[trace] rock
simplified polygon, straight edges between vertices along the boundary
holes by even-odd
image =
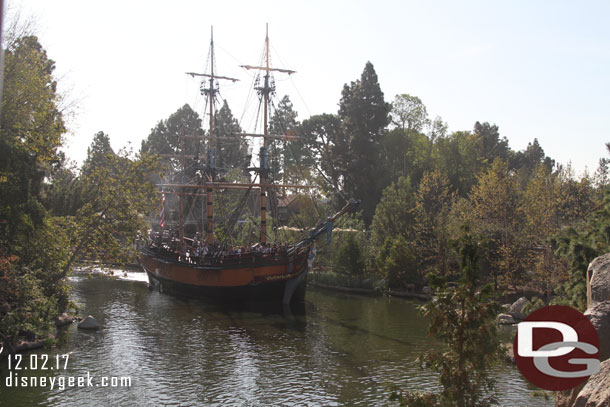
[[[610,253],[594,258],[594,260],[589,264],[587,273],[590,277],[590,295],[591,305],[597,302],[610,301]]]
[[[574,404],[575,407],[606,407],[610,406],[610,360],[607,360],[601,363],[601,369],[599,373],[590,377],[583,389],[579,392]]]
[[[512,315],[502,313],[497,316],[496,321],[498,323],[502,325],[511,325],[516,323],[516,322]]]
[[[527,315],[525,314],[524,314],[523,310],[526,305],[530,304],[530,302],[527,298],[523,297],[521,297],[521,298],[514,302],[511,306],[508,312],[508,314],[512,315],[515,319],[521,320],[525,319]]]
[[[504,304],[503,303],[502,308],[505,312],[508,312],[509,311],[512,304]]]
[[[580,392],[584,387],[586,383],[582,383],[576,387],[572,389],[563,391],[559,391],[555,393],[555,407],[574,407],[574,402]]]
[[[66,313],[63,313],[55,319],[55,326],[59,327],[69,325],[74,321],[74,317]]]
[[[604,361],[610,358],[610,301],[593,303],[585,312],[585,316],[587,316],[597,331],[600,342],[600,361]]]
[[[78,324],[78,328],[83,329],[95,329],[99,328],[99,325],[98,321],[92,316],[90,315],[85,318]]]
[[[516,363],[514,355],[513,344],[511,343],[504,343],[506,344],[502,344],[503,356],[504,359],[507,363],[514,364]]]
[[[422,294],[429,295],[433,294],[432,293],[432,289],[428,286],[424,286],[422,289]]]

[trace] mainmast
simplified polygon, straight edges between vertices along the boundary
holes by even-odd
[[[291,70],[275,68],[270,67],[269,50],[268,23],[266,26],[265,49],[265,58],[264,67],[247,65],[242,65],[243,68],[264,71],[264,83],[262,87],[255,88],[263,98],[264,113],[263,136],[263,144],[260,154],[260,166],[259,170],[260,178],[260,207],[261,227],[260,242],[267,242],[267,222],[266,218],[267,206],[267,176],[269,172],[267,149],[270,137],[269,136],[268,122],[269,114],[268,108],[270,95],[275,91],[275,87],[270,80],[270,73],[274,71],[291,74],[295,72]]]
[[[219,91],[219,87],[215,86],[218,79],[234,81],[235,83],[238,79],[216,75],[214,71],[214,51],[213,26],[211,29],[210,52],[210,74],[186,73],[192,76],[202,76],[207,78],[207,85],[205,80],[202,81],[200,90],[202,94],[206,96],[207,102],[209,105],[209,123],[207,173],[209,183],[213,183],[216,175],[215,158],[215,142],[216,136],[214,132],[214,104],[216,99],[216,95]],[[206,190],[207,235],[206,240],[207,244],[212,244],[214,240],[213,194],[213,189],[210,185]]]

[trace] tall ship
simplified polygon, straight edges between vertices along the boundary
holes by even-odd
[[[161,204],[158,224],[152,229],[148,244],[141,252],[140,264],[147,273],[151,287],[165,293],[231,303],[262,302],[288,304],[303,302],[306,290],[306,277],[316,256],[315,240],[323,236],[330,236],[335,222],[343,215],[354,210],[360,202],[353,199],[346,202],[342,209],[325,219],[321,219],[299,239],[291,242],[277,240],[277,234],[269,230],[270,219],[275,231],[278,222],[267,214],[277,202],[278,191],[294,190],[308,190],[310,186],[299,183],[277,183],[270,175],[269,150],[273,141],[292,142],[295,136],[290,134],[272,134],[269,127],[271,98],[275,93],[274,73],[290,75],[295,71],[271,67],[269,53],[269,38],[267,29],[262,64],[240,66],[255,73],[254,89],[257,95],[262,124],[262,133],[232,133],[219,136],[216,127],[216,106],[221,81],[235,82],[239,79],[218,75],[215,71],[213,31],[211,36],[208,67],[205,73],[187,72],[189,76],[201,78],[200,92],[205,98],[204,114],[209,116],[209,131],[196,134],[180,134],[180,154],[168,155],[179,168],[178,175],[169,182],[160,182]],[[257,144],[259,148],[258,163],[241,169],[241,177],[228,177],[226,169],[215,165],[219,160],[218,142],[235,141]],[[240,218],[254,206],[257,211],[248,228],[257,227],[257,241],[250,241],[251,229],[247,234],[248,238],[236,244],[235,237],[236,224],[246,222]],[[177,204],[177,220],[171,224],[165,220],[168,211],[166,198],[172,196]],[[186,154],[185,143],[194,140],[206,150],[204,154]],[[217,233],[218,217],[214,209],[215,198],[217,209],[225,209],[222,229]],[[189,214],[197,204],[201,206],[199,220],[189,224]],[[232,205],[218,203],[221,196],[230,194],[234,198]]]

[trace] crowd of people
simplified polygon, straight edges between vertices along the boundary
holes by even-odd
[[[192,239],[188,238],[184,238],[184,243],[182,243],[178,233],[165,230],[167,231],[155,232],[151,231],[150,240],[152,248],[180,261],[191,264],[203,264],[233,262],[237,263],[246,262],[253,262],[260,258],[269,259],[283,258],[287,253],[288,246],[284,244],[270,243],[261,242],[248,246],[241,246],[222,244],[215,242],[211,244],[204,242],[198,234]]]

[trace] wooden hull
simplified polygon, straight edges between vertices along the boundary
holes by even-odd
[[[232,264],[196,265],[175,260],[146,249],[142,254],[140,263],[148,275],[151,287],[158,288],[161,292],[215,301],[235,303],[263,302],[288,304],[303,301],[305,293],[305,278],[309,269],[308,260],[309,251],[290,256],[266,258],[262,257],[238,261]]]

